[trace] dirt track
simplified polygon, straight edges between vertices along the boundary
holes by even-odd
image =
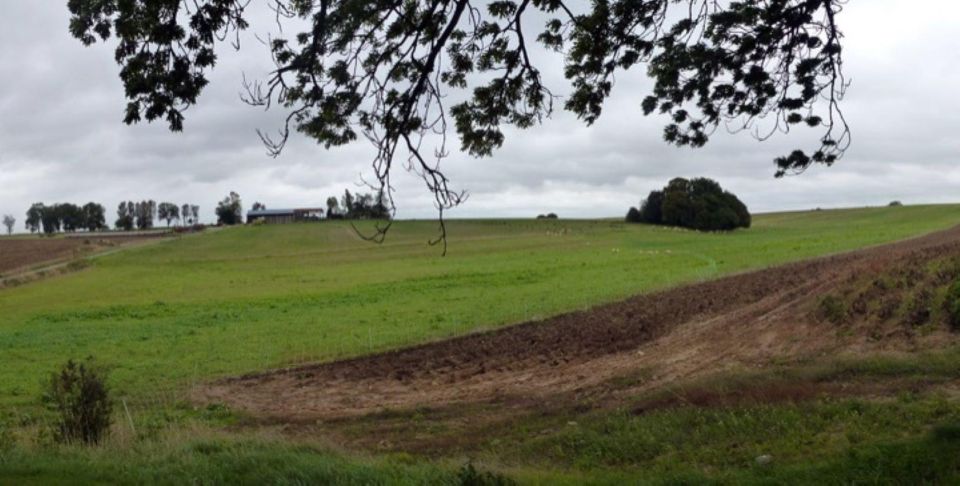
[[[752,272],[636,297],[617,303],[498,330],[361,358],[228,379],[194,390],[193,398],[200,402],[220,402],[264,419],[286,421],[336,420],[383,411],[473,403],[535,404],[563,394],[577,397],[604,394],[605,383],[626,377],[639,377],[636,387],[649,388],[726,369],[765,366],[772,358],[806,357],[864,348],[907,347],[917,345],[909,340],[871,342],[860,338],[838,339],[835,327],[810,317],[819,297],[845,282],[898,265],[915,265],[941,256],[960,255],[960,227],[903,242]]]
[[[107,249],[155,239],[155,236],[118,236],[102,237],[95,234],[86,237],[79,236],[50,238],[38,237],[26,237],[0,238],[0,275],[8,275],[27,270],[41,264],[61,262]]]

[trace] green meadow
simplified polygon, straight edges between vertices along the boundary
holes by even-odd
[[[756,215],[752,229],[725,234],[701,233],[609,221],[451,220],[448,255],[426,242],[436,234],[435,221],[397,221],[384,244],[367,243],[346,223],[238,227],[187,236],[91,259],[66,274],[0,291],[0,484],[182,483],[217,484],[490,484],[508,476],[523,483],[771,483],[822,481],[836,483],[958,479],[960,456],[960,410],[950,397],[920,392],[881,402],[837,398],[798,404],[749,405],[703,410],[685,406],[635,417],[628,409],[530,419],[498,437],[478,438],[479,469],[502,472],[505,476],[483,476],[475,483],[463,457],[416,457],[405,454],[372,455],[340,450],[322,440],[293,440],[270,429],[236,428],[244,419],[217,407],[197,409],[183,401],[183,392],[195,383],[273,367],[347,357],[502,326],[613,301],[639,293],[763,267],[880,244],[945,229],[960,223],[960,206],[941,205],[800,212]],[[57,446],[44,435],[40,394],[42,380],[67,359],[93,356],[110,370],[112,392],[134,411],[135,432],[117,434],[100,447]],[[728,378],[737,387],[763,380],[848,378],[914,380],[919,384],[953,380],[960,369],[960,352],[952,351],[903,361],[823,364],[761,376]],[[771,467],[757,468],[752,458],[769,452],[777,459]],[[118,414],[116,429],[124,431],[127,418]]]
[[[397,222],[382,246],[362,240],[348,223],[237,227],[183,238],[94,259],[81,271],[0,291],[0,405],[28,405],[35,401],[41,379],[59,362],[92,355],[110,368],[117,393],[133,397],[159,389],[177,389],[195,381],[306,361],[329,360],[519,322],[620,299],[629,295],[746,270],[883,243],[949,227],[960,222],[959,206],[917,206],[911,207],[784,213],[757,216],[752,229],[725,234],[708,234],[607,221],[563,221],[487,220],[449,222],[449,254],[426,243],[436,232],[435,221]]]

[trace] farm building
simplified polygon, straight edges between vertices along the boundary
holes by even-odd
[[[324,209],[318,208],[301,208],[297,209],[274,209],[252,210],[247,212],[247,224],[252,223],[258,220],[262,220],[268,224],[282,224],[307,221],[314,221],[322,219],[324,214]]]

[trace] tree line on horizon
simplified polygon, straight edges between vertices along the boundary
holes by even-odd
[[[91,202],[81,206],[70,203],[58,203],[50,205],[39,202],[34,204],[26,211],[25,228],[31,233],[54,234],[60,232],[69,233],[79,231],[97,232],[111,229],[106,221],[106,208],[98,203]],[[168,227],[175,221],[190,225],[197,224],[200,206],[185,204],[181,207],[169,202],[157,204],[153,199],[139,202],[127,201],[119,203],[114,228],[119,231],[145,230],[153,228],[156,220],[165,221]],[[7,215],[4,220],[8,233],[12,233],[12,229],[15,219]]]
[[[382,190],[375,194],[369,193],[352,192],[348,188],[340,198],[333,196],[326,198],[326,208],[317,208],[319,214],[315,219],[344,220],[351,220],[372,219],[387,220],[392,219],[391,209],[388,205],[386,196]],[[231,192],[229,196],[220,202],[217,208],[218,222],[225,224],[237,224],[242,222],[242,202],[236,192]],[[252,207],[252,211],[260,211],[267,210],[266,205],[256,201]]]
[[[387,203],[385,195],[381,189],[377,194],[365,193],[353,193],[348,188],[339,200],[332,196],[327,199],[327,219],[391,219],[392,215]]]
[[[90,202],[82,206],[70,203],[58,203],[49,205],[39,202],[34,204],[27,210],[25,223],[26,229],[32,233],[42,232],[48,234],[53,234],[59,232],[74,232],[82,230],[94,232],[108,229],[105,219],[105,209],[101,204]]]
[[[153,199],[139,202],[128,201],[122,202],[118,205],[115,227],[119,230],[131,231],[135,228],[139,230],[145,230],[154,228],[154,220],[165,221],[168,228],[174,221],[189,226],[197,224],[199,216],[199,206],[188,204],[178,205],[174,203],[164,202],[157,204]]]

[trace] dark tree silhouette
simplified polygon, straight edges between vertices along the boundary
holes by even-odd
[[[733,194],[723,190],[717,182],[706,178],[697,178],[690,180],[675,177],[662,191],[652,191],[639,210],[631,208],[626,221],[682,227],[705,231],[726,231],[738,228],[749,228],[751,224],[751,216],[746,206]]]
[[[148,200],[133,204],[135,219],[135,223],[138,230],[148,230],[154,228],[154,221],[157,211],[157,205],[155,201],[151,200]]]
[[[134,228],[135,222],[135,210],[133,203],[121,202],[118,206],[117,215],[117,219],[115,222],[116,229],[124,231],[130,231]]]
[[[364,137],[374,143],[373,172],[393,211],[391,174],[398,158],[406,157],[406,167],[422,176],[439,209],[440,241],[445,242],[444,211],[464,202],[467,194],[453,189],[439,162],[447,155],[446,136],[451,127],[459,136],[462,150],[476,156],[488,156],[504,143],[504,126],[531,128],[551,113],[558,98],[543,82],[540,69],[547,57],[533,45],[560,52],[572,90],[562,104],[589,125],[599,118],[618,71],[643,66],[654,80],[653,90],[641,105],[644,112],[669,115],[663,138],[676,145],[703,146],[718,126],[749,129],[760,139],[799,124],[821,128],[820,146],[776,158],[777,176],[802,171],[814,163],[832,164],[845,152],[851,138],[839,106],[847,86],[842,70],[841,34],[836,19],[847,0],[758,0],[730,2],[711,0],[644,1],[640,0],[409,0],[273,0],[279,33],[266,41],[277,68],[265,81],[247,84],[246,102],[259,106],[280,105],[289,113],[276,138],[261,134],[272,156],[279,155],[292,131],[299,131],[329,148]],[[173,131],[183,130],[184,110],[196,103],[217,60],[216,43],[232,40],[239,49],[239,31],[248,28],[244,0],[68,0],[71,33],[85,44],[116,38],[116,56],[127,96],[126,123],[164,119]],[[447,107],[448,93],[470,89],[464,100]],[[436,147],[423,147],[426,136],[440,134]]]
[[[45,206],[44,204],[38,202],[31,205],[26,214],[25,227],[32,233],[36,233],[41,230],[42,222],[42,218]]]
[[[663,191],[652,191],[643,202],[639,211],[640,221],[653,224],[663,224],[662,208],[664,197]]]
[[[336,197],[332,196],[327,199],[326,203],[327,209],[327,215],[328,219],[337,219],[341,217],[339,203]]]
[[[5,215],[3,218],[3,224],[6,228],[8,236],[11,235],[16,222],[16,219],[11,215]]]
[[[43,232],[48,235],[53,235],[61,230],[63,223],[58,205],[51,206],[44,206],[41,211],[40,220]]]
[[[179,208],[175,203],[163,202],[157,206],[157,213],[158,219],[166,222],[168,228],[173,221],[179,221],[181,216]]]
[[[219,224],[230,225],[240,224],[243,222],[242,209],[242,202],[239,195],[235,192],[231,192],[223,200],[219,202],[216,211]]]
[[[83,219],[83,228],[91,232],[104,230],[107,229],[106,220],[106,209],[102,205],[93,202],[89,202],[82,207]]]

